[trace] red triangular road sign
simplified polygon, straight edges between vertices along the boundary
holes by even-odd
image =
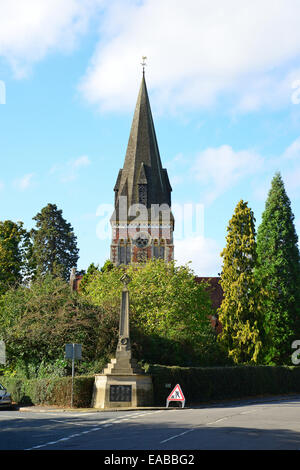
[[[183,393],[179,384],[177,384],[174,388],[170,394],[167,399],[169,401],[185,401],[185,399]]]

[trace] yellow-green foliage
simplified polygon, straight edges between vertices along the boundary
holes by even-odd
[[[132,280],[129,285],[130,303],[131,335],[135,352],[140,359],[168,364],[201,361],[214,361],[217,347],[215,337],[212,331],[208,317],[212,313],[210,299],[204,286],[195,282],[193,273],[189,266],[175,266],[174,262],[166,263],[162,260],[151,260],[144,265],[122,267],[103,272],[96,271],[85,289],[88,300],[108,311],[114,309],[119,312],[121,292],[123,286],[120,279],[125,269]]]
[[[236,363],[247,362],[257,362],[261,346],[259,326],[259,298],[255,283],[254,270],[256,260],[255,221],[253,212],[242,199],[238,204],[228,226],[226,239],[228,243],[221,254],[223,258],[223,267],[221,277],[221,283],[224,293],[224,299],[219,310],[219,319],[222,324],[222,333],[219,340],[225,347],[229,355]]]

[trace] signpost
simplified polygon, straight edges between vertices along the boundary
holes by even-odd
[[[66,359],[71,359],[72,361],[72,379],[71,398],[71,409],[73,406],[74,384],[75,359],[76,360],[81,360],[82,358],[82,344],[71,343],[70,344],[66,344],[65,349],[65,355]]]
[[[185,404],[185,398],[179,384],[177,384],[174,388],[170,394],[167,399],[166,407],[170,406],[169,405],[169,402],[174,401],[183,403],[182,404],[182,408],[184,408]]]
[[[4,364],[5,366],[6,362],[6,351],[5,344],[3,340],[0,340],[0,364]]]

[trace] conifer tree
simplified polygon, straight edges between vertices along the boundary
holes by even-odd
[[[71,269],[77,265],[79,251],[77,247],[76,238],[72,226],[62,217],[62,210],[59,210],[55,204],[48,204],[32,219],[36,221],[36,229],[32,229],[31,234],[33,242],[32,255],[36,268],[37,274],[44,274],[49,273],[56,276],[60,276],[66,280],[69,279]]]
[[[253,272],[256,262],[255,219],[252,211],[242,199],[236,207],[227,229],[227,244],[221,254],[223,258],[223,266],[221,276],[221,280],[224,296],[219,312],[219,319],[222,325],[222,332],[219,339],[227,351],[229,356],[237,363],[257,362],[261,346],[258,312],[258,299]]]
[[[262,222],[258,229],[257,243],[258,265],[256,272],[256,277],[262,291],[262,310],[265,334],[263,353],[264,362],[268,364],[274,364],[290,363],[292,351],[291,346],[293,339],[300,339],[300,333],[299,325],[300,315],[300,261],[297,235],[294,224],[294,216],[291,209],[290,201],[285,190],[284,184],[280,173],[276,173],[272,181],[262,218]]]
[[[23,227],[23,222],[18,222],[16,223],[10,220],[0,222],[0,295],[4,293],[8,288],[22,282],[26,276],[28,267],[27,258],[30,248],[30,241],[28,232]]]

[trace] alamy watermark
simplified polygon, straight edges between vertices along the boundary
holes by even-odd
[[[134,204],[129,207],[127,205],[127,196],[119,196],[118,213],[116,213],[114,204],[103,204],[99,205],[96,212],[96,216],[100,218],[96,228],[97,237],[102,240],[110,239],[114,228],[123,232],[121,238],[134,237],[135,233],[141,230],[147,228],[153,238],[157,237],[161,229],[163,238],[170,238],[173,222],[175,219],[175,227],[174,236],[176,240],[204,236],[204,205],[200,203],[173,204],[172,208],[166,204],[152,204],[150,210],[146,205],[140,204]]]
[[[0,104],[6,104],[6,86],[4,81],[2,80],[0,80]]]
[[[291,344],[292,349],[296,349],[296,351],[294,351],[291,357],[292,363],[295,365],[299,365],[300,363],[300,340],[295,340],[294,342],[293,340],[292,346]]]

